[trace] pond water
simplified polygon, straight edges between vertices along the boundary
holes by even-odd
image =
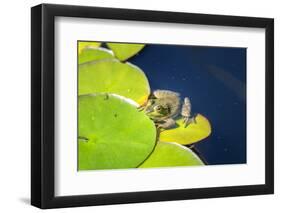
[[[210,165],[221,164],[237,164],[246,163],[246,48],[203,47],[195,46],[161,45],[149,44],[139,54],[128,60],[143,69],[147,76],[152,90],[163,89],[175,91],[180,93],[182,98],[186,96],[190,98],[193,112],[203,114],[210,121],[212,128],[212,132],[210,136],[200,142],[195,144],[195,148],[203,159]]]

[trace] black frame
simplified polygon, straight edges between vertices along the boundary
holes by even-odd
[[[262,18],[231,16],[200,14],[168,12],[160,11],[117,9],[97,7],[73,6],[46,4],[42,4],[31,8],[31,97],[31,175],[31,204],[43,209],[50,208],[68,207],[111,204],[146,202],[175,200],[235,196],[267,194],[272,194],[274,191],[274,20],[269,18]],[[54,168],[54,152],[55,116],[54,105],[55,101],[54,68],[54,22],[56,16],[73,17],[94,18],[124,20],[192,24],[247,27],[258,28],[265,28],[266,32],[266,64],[265,68],[266,76],[266,121],[265,154],[266,158],[265,169],[265,184],[257,185],[206,188],[137,192],[104,194],[54,197],[54,192],[55,186],[54,177],[55,173]]]

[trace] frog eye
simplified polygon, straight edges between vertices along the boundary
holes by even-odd
[[[159,105],[157,105],[156,107],[155,105],[155,110],[158,111],[159,111],[163,108]]]

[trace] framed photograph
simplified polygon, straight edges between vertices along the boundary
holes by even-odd
[[[273,150],[274,122],[274,20],[269,18],[262,18],[138,10],[43,4],[31,8],[32,65],[31,70],[32,93],[31,188],[31,204],[40,208],[52,208],[190,199],[269,194],[274,192],[274,154]]]

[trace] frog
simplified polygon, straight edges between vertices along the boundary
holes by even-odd
[[[144,104],[139,107],[139,110],[144,111],[149,118],[154,121],[158,129],[168,129],[176,127],[176,123],[175,119],[179,117],[179,116],[183,117],[183,123],[185,128],[193,122],[196,123],[195,116],[196,118],[196,114],[192,114],[191,109],[191,103],[190,98],[186,97],[181,102],[180,94],[176,92],[168,90],[154,90],[149,96],[147,100]]]

